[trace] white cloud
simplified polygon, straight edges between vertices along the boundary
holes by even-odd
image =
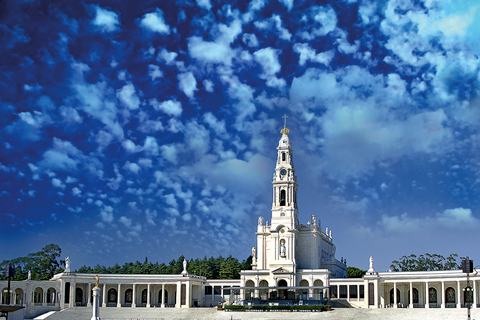
[[[202,8],[208,10],[210,10],[212,8],[212,4],[211,4],[210,0],[196,0],[197,5]]]
[[[276,78],[276,74],[281,70],[281,66],[278,60],[278,50],[268,47],[270,48],[264,48],[257,51],[253,54],[255,60],[261,65],[264,72],[260,77],[267,80],[267,85],[274,87],[282,87],[286,85],[285,79],[280,79]]]
[[[159,66],[151,64],[148,67],[148,74],[152,80],[153,81],[154,81],[159,78],[162,78],[164,75]]]
[[[123,167],[126,170],[130,171],[131,173],[138,174],[138,173],[141,169],[139,165],[135,163],[130,163],[128,160]]]
[[[75,187],[73,188],[72,189],[72,195],[75,196],[80,197],[82,192],[81,191],[79,188]]]
[[[196,80],[194,76],[191,72],[187,72],[185,73],[179,74],[177,77],[179,81],[179,88],[191,99],[195,98],[194,97],[194,92],[198,90],[196,86]]]
[[[260,46],[257,38],[255,34],[244,33],[242,37],[242,40],[247,46],[252,48]]]
[[[132,220],[124,216],[121,216],[119,220],[119,222],[123,224],[124,226],[128,228],[131,227],[132,223]]]
[[[205,79],[204,81],[203,79],[203,83],[202,81],[204,87],[206,91],[211,93],[214,92],[214,84],[211,80]]]
[[[98,6],[94,6],[96,15],[92,23],[97,26],[101,28],[102,32],[111,32],[118,31],[120,27],[120,23],[118,17],[118,16],[115,12],[104,9]]]
[[[165,113],[171,116],[179,116],[182,114],[183,110],[182,106],[180,102],[175,100],[169,100],[159,103],[156,99],[152,99],[151,101],[150,99],[150,103],[154,108],[154,109]]]
[[[332,50],[316,54],[315,50],[306,43],[296,43],[293,47],[294,51],[300,54],[299,61],[299,65],[304,66],[308,60],[309,61],[325,64],[324,65],[328,66],[334,57],[334,51]]]
[[[294,0],[279,0],[288,10],[289,11],[291,10],[293,6]]]
[[[100,215],[102,219],[103,222],[109,223],[113,222],[113,208],[110,206],[105,206],[100,213]]]
[[[150,154],[155,155],[157,155],[159,150],[159,147],[157,142],[155,138],[150,136],[147,136],[144,143],[143,150]]]
[[[175,60],[178,55],[176,52],[170,52],[165,49],[162,49],[157,56],[157,60],[161,62],[163,62],[168,65],[171,65],[175,63]]]
[[[157,8],[154,12],[145,14],[141,20],[140,24],[145,28],[153,32],[155,32],[163,34],[170,34],[170,27],[165,23],[163,11]]]
[[[127,84],[117,91],[117,98],[126,106],[131,110],[133,110],[138,109],[140,104],[140,100],[138,96],[136,95],[135,88],[132,83],[127,83]]]
[[[133,153],[141,151],[141,147],[137,145],[132,141],[128,139],[122,141],[122,145],[126,151],[130,152],[128,153]]]
[[[436,217],[444,226],[449,227],[455,226],[457,227],[474,228],[479,227],[480,223],[479,219],[475,218],[472,213],[471,209],[456,208],[454,209],[449,209],[445,210],[441,213],[437,213]]]
[[[53,178],[51,181],[51,182],[53,186],[61,189],[65,189],[65,184],[60,180],[56,178]]]

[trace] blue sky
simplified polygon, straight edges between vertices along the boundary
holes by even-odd
[[[3,1],[0,16],[1,57],[0,82],[0,259],[9,259],[37,251],[50,242],[59,244],[75,269],[83,265],[110,265],[138,260],[167,262],[183,254],[188,258],[223,255],[246,259],[254,245],[257,216],[270,217],[272,177],[283,114],[287,114],[299,187],[300,221],[306,224],[312,214],[332,231],[338,258],[345,257],[349,265],[367,269],[369,255],[374,255],[377,270],[386,270],[392,260],[411,253],[461,254],[479,262],[478,231],[480,227],[480,164],[480,73],[480,10],[478,2],[438,0],[340,1],[212,1],[23,1]]]

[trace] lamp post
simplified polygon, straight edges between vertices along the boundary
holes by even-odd
[[[467,300],[467,298],[470,298],[473,293],[473,289],[470,287],[469,282],[469,273],[473,272],[473,260],[470,260],[468,256],[463,260],[462,261],[462,271],[467,274],[467,285],[464,289],[465,295],[464,294],[465,300]],[[467,319],[470,320],[471,318],[470,311],[471,303],[464,301],[467,306]]]

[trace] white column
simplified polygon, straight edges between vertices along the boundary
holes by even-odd
[[[190,308],[191,304],[191,283],[189,280],[186,285],[186,307],[189,308]],[[221,289],[222,297],[223,295],[223,285]]]
[[[441,303],[441,308],[445,308],[446,303],[445,300],[445,284],[443,280],[441,283],[441,300],[442,298]]]
[[[357,301],[360,301],[360,285],[357,285]]]
[[[146,307],[149,308],[151,305],[151,299],[150,294],[151,296],[150,289],[151,287],[150,286],[152,285],[148,284],[147,287],[147,303]]]
[[[350,287],[347,283],[347,301],[350,301]]]
[[[181,308],[181,281],[177,282],[176,299],[176,303],[175,307],[177,308]]]
[[[121,307],[122,306],[121,303],[121,285],[119,282],[118,286],[117,295],[117,307]]]
[[[107,301],[106,287],[106,283],[104,283],[103,286],[103,294],[102,301],[103,299],[102,307],[106,307]]]
[[[42,303],[43,306],[46,306],[47,302],[46,303],[47,299],[47,291],[45,290],[43,290]],[[11,305],[12,300],[12,296],[9,291],[9,293],[10,301],[9,301]]]
[[[477,291],[476,282],[477,281],[473,280],[473,306],[471,307],[476,308],[477,308],[477,302],[478,300],[477,295]]]
[[[131,307],[136,307],[136,284],[133,284],[133,291],[132,302]]]
[[[96,287],[93,290],[93,305],[92,316],[91,320],[100,320],[99,314],[99,310],[100,298],[99,299],[100,293],[100,288]]]
[[[410,285],[409,300],[410,300],[409,307],[412,308],[413,308],[413,283],[411,282],[408,284]]]
[[[87,297],[88,301],[87,302],[87,306],[91,306],[92,305],[91,302],[91,298],[92,292],[91,283],[88,283],[88,292]]]
[[[461,308],[461,295],[462,291],[461,290],[460,281],[457,281],[457,291],[456,295],[457,299],[457,308]]]
[[[160,303],[161,307],[161,308],[165,308],[165,303],[164,305],[165,299],[165,284],[162,284],[162,294]]]
[[[394,300],[394,306],[392,307],[397,308],[398,301],[397,300],[397,285],[395,281],[394,284],[393,292]]]
[[[425,300],[425,308],[429,308],[429,282],[426,282],[425,287],[426,287]]]
[[[71,281],[70,290],[70,301],[69,306],[72,307],[76,305],[76,301],[75,303],[76,297],[76,283],[75,281]]]

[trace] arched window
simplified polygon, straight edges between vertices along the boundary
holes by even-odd
[[[148,291],[149,290],[145,289],[142,292],[142,298],[141,302],[142,304],[146,304],[147,303],[147,299]]]
[[[83,301],[83,290],[80,288],[76,288],[75,302],[81,304]]]
[[[43,301],[43,289],[39,287],[35,289],[34,294],[34,303],[42,303]]]
[[[445,290],[446,297],[446,303],[455,303],[455,289],[451,287],[450,287]]]
[[[282,161],[286,161],[286,154],[284,151],[282,154]]]
[[[280,195],[280,206],[285,206],[286,204],[286,192],[285,190],[281,190]]]
[[[18,287],[15,291],[15,304],[18,305],[22,305],[23,303],[23,290],[19,288]]]
[[[419,300],[418,290],[415,288],[413,288],[413,304],[418,304]],[[410,304],[410,289],[408,292],[408,304]]]
[[[47,291],[47,303],[55,303],[56,301],[55,296],[56,298],[56,292],[54,288],[49,288]]]
[[[394,290],[393,287],[390,291],[390,304],[394,305]],[[397,287],[397,304],[400,303],[400,291]]]
[[[429,288],[429,303],[432,303],[436,304],[437,302],[437,290],[434,288]]]
[[[117,290],[113,288],[108,291],[108,302],[111,303],[117,303]]]
[[[131,289],[127,289],[125,292],[125,303],[132,303],[133,295],[133,290]]]

